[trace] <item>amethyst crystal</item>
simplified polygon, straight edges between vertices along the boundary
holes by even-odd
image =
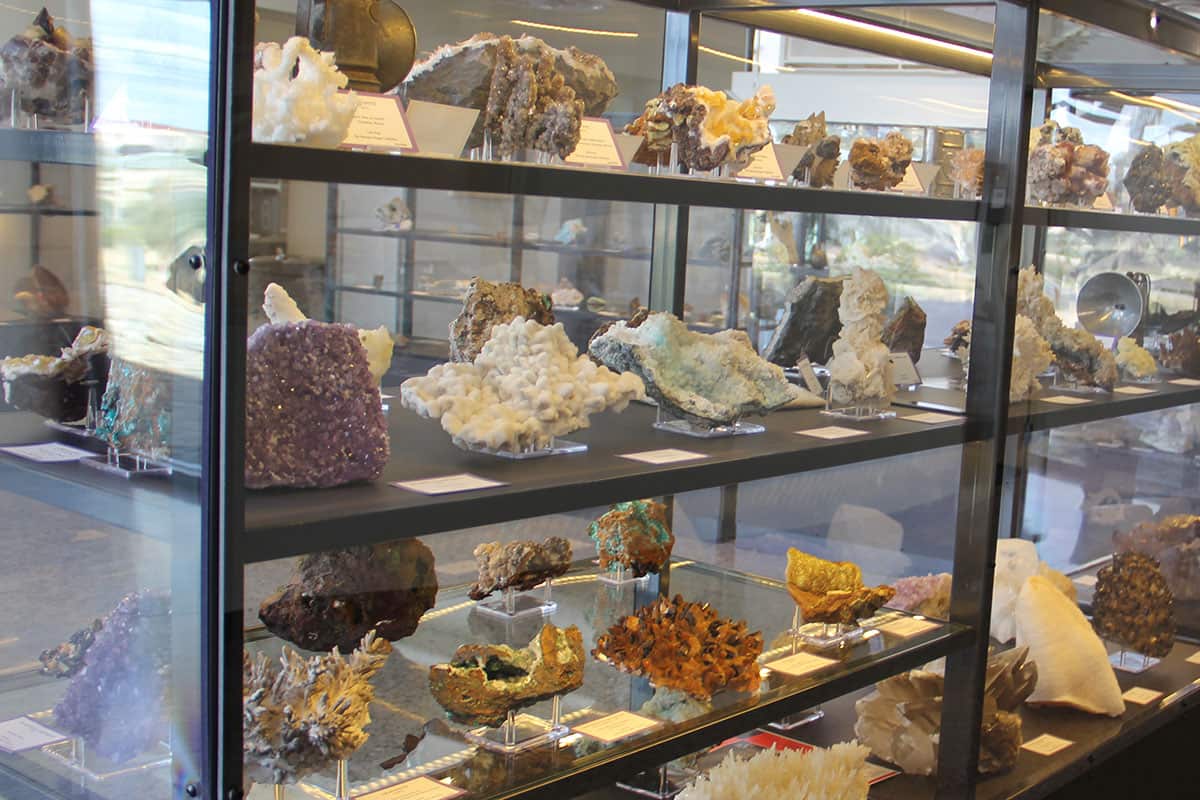
[[[253,333],[248,341],[246,395],[246,485],[252,489],[272,486],[329,487],[354,481],[375,479],[381,474],[389,456],[389,441],[377,383],[370,373],[367,354],[354,326],[310,321],[264,325]]]
[[[117,764],[126,762],[164,739],[168,733],[164,711],[169,677],[171,622],[169,597],[165,592],[145,590],[125,597],[105,619],[84,657],[84,669],[75,676],[54,712],[60,731],[80,737],[100,755]]]

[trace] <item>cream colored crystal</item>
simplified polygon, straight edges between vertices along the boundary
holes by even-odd
[[[843,289],[838,314],[843,326],[838,338],[832,345],[833,354],[828,364],[830,375],[830,390],[833,403],[839,406],[862,406],[883,407],[889,405],[895,393],[888,348],[880,339],[886,320],[885,311],[888,300],[887,290],[879,275],[870,269],[855,268]]]
[[[390,367],[394,349],[394,341],[391,334],[384,325],[372,330],[358,330],[358,336],[367,353],[369,369],[373,377],[379,382]],[[264,296],[263,310],[271,324],[291,323],[300,322],[308,319],[285,289],[272,281],[265,289]]]
[[[866,762],[869,750],[855,742],[843,742],[826,749],[818,747],[810,751],[765,749],[744,760],[740,760],[732,752],[719,764],[678,795],[679,800],[766,800],[770,798],[786,798],[790,800],[866,800],[869,789]]]
[[[1138,345],[1136,341],[1128,337],[1123,337],[1118,340],[1117,347],[1116,362],[1121,371],[1130,378],[1137,379],[1151,377],[1157,374],[1158,366],[1150,352]]]
[[[1010,402],[1020,402],[1026,400],[1042,387],[1038,377],[1053,363],[1054,357],[1048,343],[1039,333],[1035,325],[1028,317],[1018,314],[1015,320],[1011,378],[1010,379]]]
[[[1010,641],[1016,636],[1015,608],[1018,596],[1027,579],[1038,574],[1056,586],[1073,604],[1076,599],[1075,588],[1071,580],[1039,560],[1035,543],[1027,540],[1006,538],[998,540],[996,552],[990,632],[991,637],[1002,643]]]
[[[260,43],[256,46],[253,94],[253,140],[261,142],[303,143],[315,146],[335,147],[345,138],[358,103],[357,95],[339,93],[348,83],[348,77],[337,70],[332,52],[317,52],[306,37],[291,37],[282,46],[277,43]]]

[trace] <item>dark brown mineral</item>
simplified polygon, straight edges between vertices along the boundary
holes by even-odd
[[[527,289],[516,283],[493,283],[475,276],[468,287],[462,310],[450,325],[450,360],[456,362],[473,362],[489,339],[494,325],[511,323],[518,316],[546,325],[555,324],[550,295],[533,289]]]
[[[1148,144],[1135,155],[1122,182],[1129,194],[1132,205],[1136,211],[1144,213],[1155,213],[1170,198],[1170,190],[1164,168],[1164,154],[1161,148],[1154,144]]]
[[[1136,552],[1156,560],[1175,598],[1182,601],[1200,599],[1200,515],[1179,514],[1160,520],[1141,523],[1130,530],[1119,532],[1114,535],[1114,550],[1118,552]]]
[[[474,549],[479,575],[468,593],[472,599],[481,600],[494,592],[511,588],[517,591],[525,591],[533,588],[548,579],[561,576],[569,569],[572,557],[572,549],[569,541],[561,537],[549,537],[541,543],[529,540],[522,540],[505,543],[496,542],[482,543]]]
[[[907,352],[916,364],[919,360],[924,343],[927,315],[911,296],[906,296],[900,307],[885,327],[881,338],[891,353]]]
[[[1158,658],[1165,657],[1172,650],[1175,640],[1174,598],[1156,560],[1137,553],[1114,553],[1112,564],[1099,569],[1093,602],[1093,625],[1100,636],[1136,652]]]
[[[815,364],[825,364],[832,352],[832,343],[837,339],[842,327],[838,314],[843,286],[842,278],[807,277],[805,281],[791,290],[786,297],[783,315],[763,353],[763,358],[781,366],[792,367],[804,356]]]

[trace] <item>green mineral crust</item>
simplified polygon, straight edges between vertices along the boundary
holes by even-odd
[[[657,573],[670,557],[675,540],[668,523],[666,506],[653,500],[636,500],[614,504],[611,510],[589,525],[589,535],[596,544],[601,570],[616,572],[621,568],[630,569],[637,578],[652,572]]]

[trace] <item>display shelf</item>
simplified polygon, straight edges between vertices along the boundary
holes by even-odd
[[[22,206],[0,206],[0,215],[55,216],[92,217],[98,216],[99,212],[95,210],[66,208],[50,206],[35,206],[26,205]]]
[[[1138,384],[1138,388],[1153,389],[1150,393],[1137,395],[1076,393],[1051,386],[1045,387],[1039,395],[1028,403],[1021,403],[1010,406],[1008,433],[1031,432],[1074,425],[1181,406],[1200,402],[1200,387],[1180,386],[1165,382],[1148,386]],[[1065,405],[1045,400],[1054,397],[1068,397],[1087,401],[1073,405]]]
[[[486,247],[517,248],[532,251],[576,255],[582,257],[602,257],[631,260],[648,260],[651,256],[650,251],[581,246],[537,239],[514,241],[506,238],[483,234],[474,234],[445,231],[428,231],[422,230],[398,231],[356,227],[338,227],[335,232],[342,235],[387,238],[435,243],[458,244]]]
[[[247,162],[254,177],[336,183],[483,192],[678,205],[828,213],[888,217],[976,221],[980,204],[975,201],[940,199],[898,193],[812,189],[686,176],[659,176],[603,170],[548,166],[517,163],[461,160],[421,156],[398,156],[270,144],[251,144]]]
[[[1129,214],[1097,210],[1028,206],[1024,209],[1023,218],[1024,224],[1033,226],[1075,228],[1188,236],[1200,235],[1200,219],[1164,215],[1144,214]]]
[[[0,160],[91,166],[97,164],[95,138],[92,134],[66,131],[0,128]]]

